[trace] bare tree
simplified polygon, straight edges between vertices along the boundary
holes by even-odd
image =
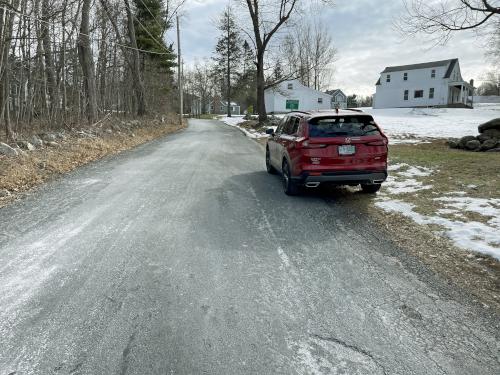
[[[85,94],[88,121],[91,123],[95,123],[98,117],[97,98],[95,76],[94,67],[94,63],[91,46],[90,45],[90,30],[89,23],[90,7],[93,0],[83,0],[81,26],[78,41],[78,53],[83,75],[84,90]]]
[[[270,21],[262,17],[262,9],[265,8],[264,0],[246,0],[253,28],[256,51],[257,81],[257,108],[259,115],[259,121],[263,122],[267,121],[267,116],[264,97],[265,89],[265,76],[264,67],[266,51],[271,40],[282,26],[289,20],[297,5],[300,0],[280,0],[271,5],[277,8],[275,20]],[[266,4],[268,6],[271,4]]]
[[[293,27],[291,31],[284,39],[281,45],[280,53],[284,58],[287,69],[283,77],[285,80],[295,78],[300,80],[302,84],[320,91],[325,88],[325,83],[328,83],[331,77],[334,62],[336,57],[337,51],[333,45],[333,38],[329,33],[327,27],[320,21],[316,20],[312,23],[301,23]]]
[[[305,6],[313,7],[316,3],[333,4],[333,0],[316,0],[312,1],[298,0],[245,0],[251,21],[253,32],[253,40],[255,48],[257,75],[257,107],[260,122],[266,122],[267,118],[264,95],[266,87],[266,80],[265,73],[266,53],[271,41],[278,33],[291,19],[292,15]]]
[[[493,24],[500,17],[500,3],[496,0],[442,0],[438,1],[416,0],[404,0],[407,13],[397,24],[398,28],[405,34],[425,33],[433,35],[439,42],[444,43],[448,41],[454,32],[466,30],[477,29]]]

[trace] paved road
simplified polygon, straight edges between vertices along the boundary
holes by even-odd
[[[454,374],[475,375],[500,374],[498,316],[488,316],[395,247],[371,223],[348,196],[329,199],[315,195],[288,197],[282,193],[279,178],[265,174],[261,147],[243,136],[239,131],[214,121],[193,120],[184,132],[81,169],[49,185],[24,200],[0,210],[0,374],[370,374]]]

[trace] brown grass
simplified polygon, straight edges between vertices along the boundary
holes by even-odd
[[[173,119],[164,123],[153,118],[139,123],[135,123],[133,127],[123,128],[110,134],[105,132],[100,128],[100,135],[93,138],[81,138],[74,131],[62,141],[58,140],[59,147],[45,147],[15,158],[0,156],[0,191],[7,191],[11,194],[6,197],[0,197],[0,207],[12,201],[31,189],[51,179],[81,166],[109,155],[115,154],[182,129],[186,125],[180,126]]]
[[[483,198],[500,198],[500,153],[480,153],[449,149],[443,141],[433,141],[432,143],[412,145],[394,145],[390,147],[390,155],[391,163],[406,163],[410,165],[427,167],[434,170],[433,175],[426,177],[416,177],[426,185],[433,185],[432,189],[419,191],[419,193],[392,195],[390,197],[414,204],[417,212],[427,215],[432,215],[440,208],[444,207],[433,198],[444,196],[447,192],[466,191],[468,197]],[[473,254],[457,247],[448,239],[437,234],[441,228],[435,228],[419,225],[410,219],[399,214],[385,212],[371,205],[369,209],[372,216],[384,226],[398,245],[427,264],[432,270],[448,281],[469,292],[486,307],[500,312],[500,263],[493,258],[480,254]],[[466,219],[485,222],[492,218],[474,213],[462,212]],[[449,217],[456,221],[461,219],[457,217]],[[467,187],[474,184],[475,188]]]

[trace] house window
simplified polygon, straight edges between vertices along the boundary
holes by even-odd
[[[408,79],[408,73],[404,73],[403,79],[405,80],[403,81],[407,81]]]
[[[293,85],[294,84],[290,83],[288,85],[288,90],[293,90]]]
[[[424,96],[424,91],[422,90],[415,90],[414,93],[414,98],[423,98]]]
[[[435,90],[434,88],[430,88],[429,91],[429,99],[433,99],[434,97],[434,90]]]
[[[431,78],[435,78],[436,76],[436,70],[434,69],[432,69],[431,74]]]
[[[321,104],[323,103],[323,98],[318,98],[318,103]]]
[[[387,83],[391,82],[391,77],[388,73],[386,80]]]
[[[408,90],[404,90],[404,100],[407,101],[409,97],[409,92]]]

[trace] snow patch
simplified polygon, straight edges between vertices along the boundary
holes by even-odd
[[[423,225],[437,225],[444,228],[444,234],[453,241],[456,246],[466,250],[470,250],[486,254],[500,260],[500,221],[495,218],[491,220],[486,224],[474,221],[463,222],[449,219],[438,216],[428,216],[415,212],[413,204],[408,203],[398,200],[380,200],[374,204],[386,211],[399,213],[410,218],[418,224]],[[476,205],[469,205],[468,208],[476,209]]]
[[[256,131],[252,129],[246,129],[238,125],[246,121],[244,117],[245,116],[234,116],[232,117],[219,117],[220,120],[226,124],[237,128],[241,131],[248,137],[254,139],[264,138],[268,138],[270,136],[266,134]]]

